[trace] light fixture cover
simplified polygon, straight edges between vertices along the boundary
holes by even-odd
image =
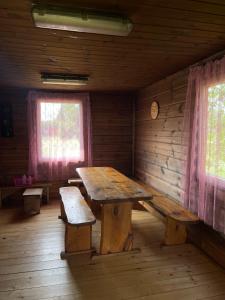
[[[41,75],[41,79],[43,84],[49,84],[68,85],[85,85],[88,83],[89,77],[88,75],[83,75],[65,74],[56,74],[46,73],[42,73]]]
[[[126,36],[132,31],[133,25],[128,18],[121,14],[111,13],[87,9],[68,9],[59,7],[51,6],[43,6],[38,4],[33,6],[32,10],[32,14],[34,22],[37,27],[43,28],[64,30],[80,32],[93,33],[111,35],[122,36]]]

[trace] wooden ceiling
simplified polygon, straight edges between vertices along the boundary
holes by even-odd
[[[121,11],[127,14],[134,24],[134,29],[128,37],[120,37],[35,28],[30,14],[32,2],[28,0],[0,0],[0,86],[6,86],[36,88],[47,88],[40,82],[40,72],[79,73],[91,75],[90,83],[84,89],[93,90],[133,90],[143,87],[179,70],[197,61],[225,48],[225,0],[85,0],[37,1],[41,3],[48,3],[71,7],[75,5],[83,7]],[[53,87],[62,89],[62,85]],[[68,87],[69,90],[75,87]]]

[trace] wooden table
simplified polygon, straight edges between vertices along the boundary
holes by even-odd
[[[109,167],[88,167],[86,168],[76,168],[77,172],[83,181],[84,185],[91,200],[101,204],[102,207],[101,212],[101,233],[100,254],[104,254],[113,253],[131,250],[132,248],[133,239],[131,223],[131,219],[133,202],[152,199],[152,195],[148,192],[140,185],[114,169]]]

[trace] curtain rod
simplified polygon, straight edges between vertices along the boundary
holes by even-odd
[[[210,57],[203,59],[200,61],[191,65],[190,67],[193,67],[203,65],[210,61],[211,61],[222,58],[225,54],[225,50],[221,50],[223,51],[218,52],[215,54],[210,56]]]

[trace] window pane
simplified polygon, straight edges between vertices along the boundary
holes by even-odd
[[[225,84],[219,84],[208,89],[208,117],[207,140],[207,144],[206,167],[206,172],[211,175],[225,179]]]
[[[82,137],[81,114],[81,104],[77,103],[40,102],[40,107],[40,150],[41,158],[45,160],[50,159],[58,161],[64,160],[64,159],[72,161],[78,161],[82,159],[82,155],[81,150],[83,143]]]

